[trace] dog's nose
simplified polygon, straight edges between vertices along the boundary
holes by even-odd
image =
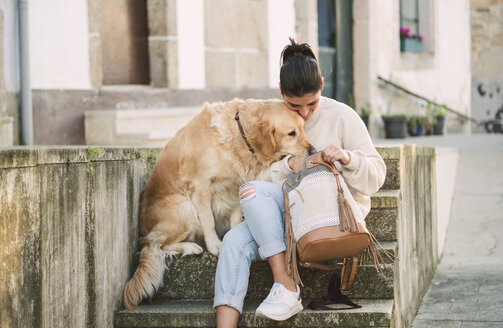
[[[316,149],[313,145],[309,144],[308,151],[309,155],[313,154],[318,151]]]

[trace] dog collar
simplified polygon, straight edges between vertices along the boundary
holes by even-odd
[[[235,115],[235,119],[239,128],[241,135],[243,139],[248,147],[249,151],[253,154],[254,154],[254,150],[253,149],[249,143],[246,137],[245,131],[244,130],[241,124],[239,117],[239,112],[236,112]]]

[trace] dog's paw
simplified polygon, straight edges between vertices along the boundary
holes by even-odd
[[[182,257],[188,255],[197,255],[202,253],[203,252],[203,248],[197,244],[195,243],[187,243],[187,244],[184,248],[184,253],[183,251]]]
[[[180,253],[176,251],[168,250],[170,251],[163,251],[164,256],[170,261],[171,261],[179,255]]]
[[[218,256],[221,245],[222,242],[217,238],[211,242],[208,242],[206,243],[207,249],[212,255],[217,256]]]

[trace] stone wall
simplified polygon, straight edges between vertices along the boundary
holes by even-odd
[[[0,327],[113,327],[113,313],[121,306],[121,296],[124,284],[131,271],[132,255],[137,249],[137,218],[140,191],[157,156],[159,148],[17,148],[0,150]]]
[[[495,120],[498,110],[503,117],[503,5],[503,1],[499,0],[471,0],[471,35],[472,49],[471,53],[472,87],[472,116],[478,120],[485,121]],[[472,131],[477,132],[484,132],[485,130],[483,126],[478,127],[474,126]],[[494,130],[494,126],[490,125],[489,130]]]
[[[438,236],[435,158],[435,149],[413,145],[403,145],[400,150],[400,179],[401,201],[399,220],[397,224],[397,231],[399,267],[395,269],[395,316],[396,327],[410,327],[417,311],[434,275],[439,259],[438,244],[437,240]]]
[[[35,147],[31,148],[9,148],[0,150],[0,327],[113,327],[114,312],[121,307],[123,286],[133,271],[132,263],[137,247],[137,221],[140,191],[152,168],[160,148],[76,147]],[[397,232],[399,264],[395,269],[395,327],[409,326],[434,273],[438,261],[435,174],[435,149],[408,145],[377,148],[388,164],[387,189],[401,188]]]

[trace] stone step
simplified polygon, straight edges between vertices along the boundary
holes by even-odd
[[[400,189],[400,157],[401,155],[399,147],[388,145],[379,145],[375,148],[382,157],[385,162],[386,166],[386,176],[384,184],[380,190],[395,190]]]
[[[170,260],[166,260],[168,271],[165,275],[164,286],[156,293],[155,298],[160,299],[201,299],[212,298],[214,294],[214,278],[218,259],[206,251],[199,255],[183,257]],[[393,298],[393,283],[394,265],[388,260],[382,271],[378,273],[375,267],[367,262],[359,265],[353,286],[349,291],[345,292],[349,297],[362,298],[377,298],[388,299]],[[265,298],[273,283],[272,274],[267,261],[257,261],[252,263],[247,298]],[[304,285],[301,296],[305,298],[314,298],[326,295],[328,283],[332,273],[316,269],[300,268],[299,272]],[[396,251],[396,242],[381,244],[384,248],[393,255]]]
[[[401,194],[399,190],[381,190],[371,197],[371,210],[365,220],[368,230],[380,241],[395,241],[397,238],[397,233],[396,229],[399,212],[398,211],[401,199]]]
[[[163,146],[175,135],[177,131],[191,120],[195,115],[201,111],[202,106],[197,106],[193,107],[181,107],[150,109],[114,109],[85,111],[85,129],[86,143],[94,145],[138,145]]]
[[[303,304],[305,309],[287,321],[279,322],[256,318],[255,311],[261,300],[250,299],[245,302],[243,312],[240,318],[239,327],[315,327],[320,328],[327,327],[357,327],[362,328],[393,327],[393,310],[394,304],[393,300],[383,300],[379,299],[369,300],[363,299],[354,301],[363,307],[358,309],[330,311],[317,311],[306,309],[309,300],[304,300]],[[215,327],[216,323],[212,300],[158,300],[148,304],[141,305],[135,310],[122,310],[115,313],[115,328],[126,328],[141,327],[145,328],[172,327]]]

